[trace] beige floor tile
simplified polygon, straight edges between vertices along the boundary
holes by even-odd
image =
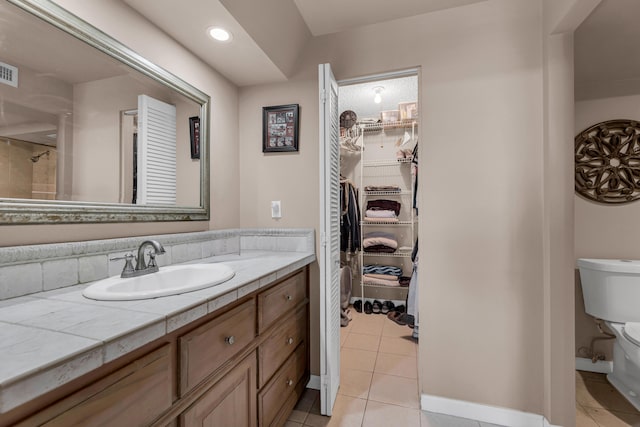
[[[611,384],[598,381],[587,381],[582,384],[576,384],[576,402],[586,408],[605,408],[613,411],[624,412],[634,414],[639,413]]]
[[[410,327],[400,325],[388,319],[387,318],[385,322],[384,322],[382,334],[383,336],[400,338],[398,337],[410,337],[413,331]]]
[[[290,421],[289,419],[284,425],[284,427],[303,427],[303,424],[296,422]]]
[[[314,427],[323,427],[327,426],[336,427],[361,427],[367,401],[365,400],[342,395],[338,395],[333,409],[333,413],[331,417],[324,416],[310,413],[305,422],[305,426]]]
[[[367,401],[363,399],[359,399],[343,395],[339,395],[336,400],[332,417],[328,425],[331,427],[359,427],[362,425]]]
[[[379,349],[379,353],[384,353],[408,356],[417,357],[417,345],[416,341],[410,338],[406,338],[386,337],[382,336]]]
[[[369,351],[343,347],[341,350],[341,371],[349,370],[353,369],[362,371],[373,372],[377,355],[377,353]]]
[[[319,410],[319,391],[307,388],[302,395],[294,408],[288,418],[289,421],[300,423],[304,423],[310,410],[311,410],[313,406],[316,401],[318,402],[318,412]]]
[[[351,328],[350,333],[355,333],[372,335],[376,335],[380,336],[382,333],[382,331],[386,317],[385,316],[370,314],[372,315],[368,315],[364,314],[366,315],[355,316],[351,322]]]
[[[343,328],[341,328],[340,333],[340,346],[342,347],[346,341],[347,338],[349,334],[350,333]]]
[[[599,427],[592,417],[587,413],[583,407],[576,403],[576,427]]]
[[[584,371],[578,371],[577,369],[576,373],[576,377],[577,381],[595,381],[599,382],[608,383],[607,379],[606,378],[606,374],[597,373]]]
[[[391,404],[411,408],[419,408],[417,380],[395,376],[374,373],[368,399],[378,402]]]
[[[368,427],[420,427],[421,422],[419,409],[410,409],[393,405],[373,401],[369,400],[367,404],[362,425]]]
[[[593,418],[597,422],[599,426],[606,427],[618,427],[633,426],[635,427],[640,426],[640,413],[635,414],[612,411],[607,411],[606,409],[596,408],[591,408],[585,407],[585,412]]]
[[[415,379],[417,378],[417,360],[415,357],[395,355],[384,353],[379,353],[376,362],[374,369],[374,372],[383,374],[392,375]]]
[[[380,342],[380,336],[363,334],[353,332],[348,335],[343,346],[346,348],[351,348],[377,352]]]
[[[340,394],[357,398],[366,399],[368,398],[373,373],[369,372],[354,370],[348,370],[342,369],[340,377],[340,386],[338,392]]]

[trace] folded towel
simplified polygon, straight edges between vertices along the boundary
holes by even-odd
[[[383,280],[394,281],[399,281],[399,277],[397,275],[385,274],[377,274],[365,273],[364,276],[366,278],[371,278]]]
[[[401,203],[396,201],[383,199],[378,199],[374,200],[368,200],[366,208],[368,210],[390,210],[394,211],[396,215],[400,215],[399,214],[401,207]]]
[[[370,264],[365,264],[363,267],[363,274],[376,274],[393,275],[398,277],[402,276],[402,268],[395,266],[384,265]]]
[[[367,210],[365,214],[366,217],[373,218],[395,218],[397,217],[396,213],[392,210]]]
[[[393,253],[397,250],[395,248],[384,245],[383,245],[377,244],[379,245],[367,246],[364,247],[364,252],[373,253]]]
[[[366,285],[377,285],[395,287],[401,286],[397,280],[395,281],[386,280],[373,278],[368,277],[370,278],[365,277],[362,282]]]
[[[398,245],[397,240],[385,237],[366,237],[363,240],[363,247],[366,248],[373,247],[378,245],[385,246],[391,248],[395,251]]]

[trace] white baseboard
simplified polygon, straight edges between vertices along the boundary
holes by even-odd
[[[576,365],[576,370],[591,372],[608,374],[612,373],[613,367],[613,361],[604,361],[600,360],[595,363],[592,362],[591,359],[585,358],[575,357]]]
[[[500,425],[505,426],[534,427],[553,427],[543,415],[528,413],[512,409],[498,407],[436,396],[421,394],[421,409],[427,411]]]
[[[321,383],[320,376],[315,375],[311,375],[308,383],[306,387],[312,389],[316,390],[320,390],[321,388]]]

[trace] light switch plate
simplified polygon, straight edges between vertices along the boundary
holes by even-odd
[[[271,201],[271,212],[272,218],[281,218],[282,215],[281,210],[281,201]]]

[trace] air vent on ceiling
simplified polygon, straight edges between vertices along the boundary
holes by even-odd
[[[0,82],[14,87],[18,87],[18,68],[2,62],[0,62]]]

